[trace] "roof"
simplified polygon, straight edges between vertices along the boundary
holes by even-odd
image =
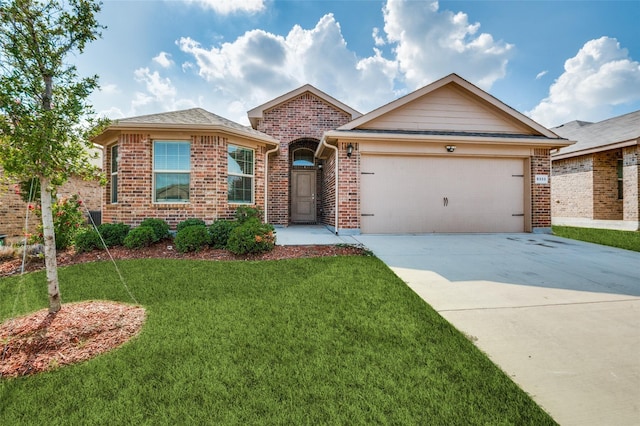
[[[366,128],[368,122],[370,122],[390,112],[410,103],[443,87],[451,84],[458,87],[487,104],[506,116],[509,117],[525,127],[531,129],[532,132],[552,139],[561,139],[558,135],[507,105],[456,74],[452,73],[445,77],[391,102],[352,121],[338,128],[338,130],[352,130],[358,128]]]
[[[330,105],[350,115],[352,120],[363,115],[361,113],[309,84],[306,84],[292,91],[278,97],[266,103],[256,107],[247,112],[250,121],[253,128],[256,128],[258,124],[258,120],[263,117],[264,112],[275,107],[285,103],[303,94],[308,92]]]
[[[95,143],[104,143],[106,138],[114,132],[125,130],[139,130],[144,129],[169,130],[218,131],[256,140],[273,145],[277,145],[278,141],[272,137],[264,133],[247,126],[242,125],[200,108],[190,109],[133,117],[117,120],[111,125],[100,135],[95,138]]]
[[[551,129],[556,133],[564,137],[577,141],[576,144],[561,149],[551,156],[555,159],[566,158],[601,151],[618,148],[625,146],[637,145],[640,138],[640,110],[598,122],[572,121]]]

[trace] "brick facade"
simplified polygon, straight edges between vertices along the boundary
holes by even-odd
[[[531,225],[533,230],[551,228],[551,166],[550,153],[549,149],[534,149],[534,155],[530,158],[532,182],[531,183]],[[545,175],[549,177],[547,184],[535,184],[535,175]]]
[[[640,145],[628,147],[623,149],[623,186],[624,190],[623,207],[623,220],[630,221],[640,222]]]
[[[29,221],[25,231],[25,221],[27,210],[27,203],[23,202],[21,196],[15,191],[19,189],[16,182],[5,183],[0,185],[0,234],[7,235],[7,241],[13,242],[19,240],[27,232],[32,232],[39,223],[39,219],[33,214],[29,214]],[[102,189],[98,181],[85,181],[77,177],[72,177],[64,185],[59,188],[57,192],[58,198],[63,197],[68,197],[77,194],[89,211],[99,211],[101,208],[101,203]],[[0,176],[3,172],[0,168]]]
[[[350,121],[351,115],[329,104],[312,94],[307,92],[291,99],[266,111],[258,122],[256,129],[280,140],[280,147],[277,155],[269,160],[269,193],[268,214],[269,222],[276,225],[288,225],[290,214],[290,147],[293,143],[301,141],[315,141],[316,145],[321,139],[324,132],[338,127]],[[326,191],[323,186],[316,194],[322,194],[322,199],[318,201],[321,210],[318,218],[320,222],[328,224],[332,220],[326,197]],[[325,186],[326,182],[327,165],[323,165],[322,172],[325,176]]]
[[[615,149],[573,157],[553,161],[552,216],[556,218],[567,218],[608,221],[640,221],[640,203],[638,195],[640,191],[640,180],[638,169],[639,147],[635,145],[625,148]],[[622,159],[622,173],[623,199],[618,198],[618,163]]]
[[[136,226],[146,218],[160,218],[166,220],[173,230],[179,222],[189,218],[200,218],[210,225],[215,219],[232,218],[238,204],[228,204],[227,148],[230,143],[248,147],[247,144],[223,135],[191,135],[191,162],[189,203],[154,203],[153,198],[153,169],[152,152],[153,140],[149,134],[121,134],[117,141],[120,160],[118,174],[118,203],[111,203],[111,178],[103,194],[103,222],[121,222]],[[254,200],[253,207],[264,208],[264,162],[266,150],[265,146],[256,146],[254,153]],[[104,169],[109,170],[112,144],[106,146],[104,158]]]
[[[553,161],[552,166],[552,217],[558,217],[581,218],[593,218],[593,157],[589,155]]]

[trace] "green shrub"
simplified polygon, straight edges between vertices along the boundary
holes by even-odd
[[[262,217],[262,213],[260,209],[252,207],[246,206],[239,206],[236,211],[235,216],[238,223],[242,224],[252,219],[256,219],[261,222]]]
[[[159,241],[169,236],[169,226],[166,221],[156,218],[147,218],[141,222],[140,227],[150,227],[154,232],[154,242]]]
[[[80,228],[87,223],[82,211],[82,202],[76,194],[68,198],[62,198],[56,201],[52,205],[52,209],[56,247],[57,250],[62,250],[73,245],[75,237]],[[29,236],[29,243],[33,244],[37,243],[44,244],[43,227],[41,223],[36,227],[36,233]],[[35,204],[28,204],[29,209],[34,211],[37,217],[41,219],[42,215],[41,207],[39,203]]]
[[[124,240],[130,231],[130,226],[123,223],[105,223],[98,226],[98,231],[102,237],[107,247],[120,246],[124,244]]]
[[[183,229],[187,227],[194,226],[206,226],[205,222],[201,219],[195,218],[190,218],[180,222],[177,226],[177,232],[179,232]]]
[[[184,228],[178,231],[174,241],[176,246],[177,251],[182,253],[195,251],[199,251],[210,243],[210,235],[205,225],[192,225]]]
[[[213,224],[209,226],[209,231],[211,238],[211,244],[213,248],[221,249],[226,248],[229,238],[231,231],[237,226],[237,222],[222,219],[216,220]]]
[[[77,253],[89,252],[96,249],[102,249],[103,245],[102,241],[98,232],[92,226],[91,228],[87,227],[88,228],[83,228],[76,234],[74,246]]]
[[[131,249],[137,249],[149,246],[158,240],[156,240],[156,235],[153,228],[149,226],[141,226],[131,230],[125,238],[123,242],[124,246]]]
[[[256,218],[251,218],[244,223],[236,227],[231,231],[227,245],[228,250],[235,254],[249,254],[267,252],[273,249],[275,245],[275,234],[273,226],[269,224],[263,224]]]

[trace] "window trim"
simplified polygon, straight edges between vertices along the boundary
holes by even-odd
[[[315,153],[312,149],[303,147],[300,147],[293,150],[291,160],[290,166],[293,167],[314,167],[315,165]],[[312,164],[308,165],[296,165],[295,162],[296,161],[295,157],[297,152],[299,152],[300,151],[309,151],[313,160],[312,159]]]
[[[191,150],[192,140],[181,140],[157,139],[152,141],[152,202],[155,204],[187,204],[191,202],[190,192],[191,190],[191,171],[192,167],[191,162]],[[156,169],[156,159],[155,155],[156,151],[156,143],[171,143],[188,144],[189,148],[189,166],[188,170],[168,169]],[[158,174],[185,174],[189,176],[188,187],[188,198],[185,200],[164,200],[158,201],[157,197],[156,178]]]
[[[118,180],[119,158],[119,152],[118,144],[111,146],[110,151],[110,204],[118,204]],[[114,169],[114,158],[115,160],[115,172]],[[116,151],[114,157],[114,150]],[[114,177],[115,179],[115,186],[114,183]],[[115,192],[115,197],[113,196]]]
[[[617,182],[617,199],[619,200],[623,200],[624,198],[624,164],[622,159],[618,159],[617,162],[616,172]]]
[[[227,159],[227,203],[231,205],[251,205],[255,204],[255,191],[256,159],[256,149],[234,144],[227,144],[227,155],[229,158],[229,149],[232,147],[249,151],[252,153],[252,168],[253,174],[236,173],[232,173],[229,167],[229,159]],[[251,201],[244,201],[230,200],[229,182],[228,178],[232,176],[245,177],[251,178]]]

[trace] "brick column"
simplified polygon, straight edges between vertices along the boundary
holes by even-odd
[[[637,144],[636,146],[628,147],[623,149],[623,183],[624,187],[623,202],[623,220],[628,221],[636,221],[640,224],[640,148]]]
[[[549,149],[534,149],[534,154],[531,158],[531,223],[533,232],[545,232],[549,230],[551,226],[551,166],[550,153]],[[535,184],[535,175],[548,175],[549,179],[547,184]]]

